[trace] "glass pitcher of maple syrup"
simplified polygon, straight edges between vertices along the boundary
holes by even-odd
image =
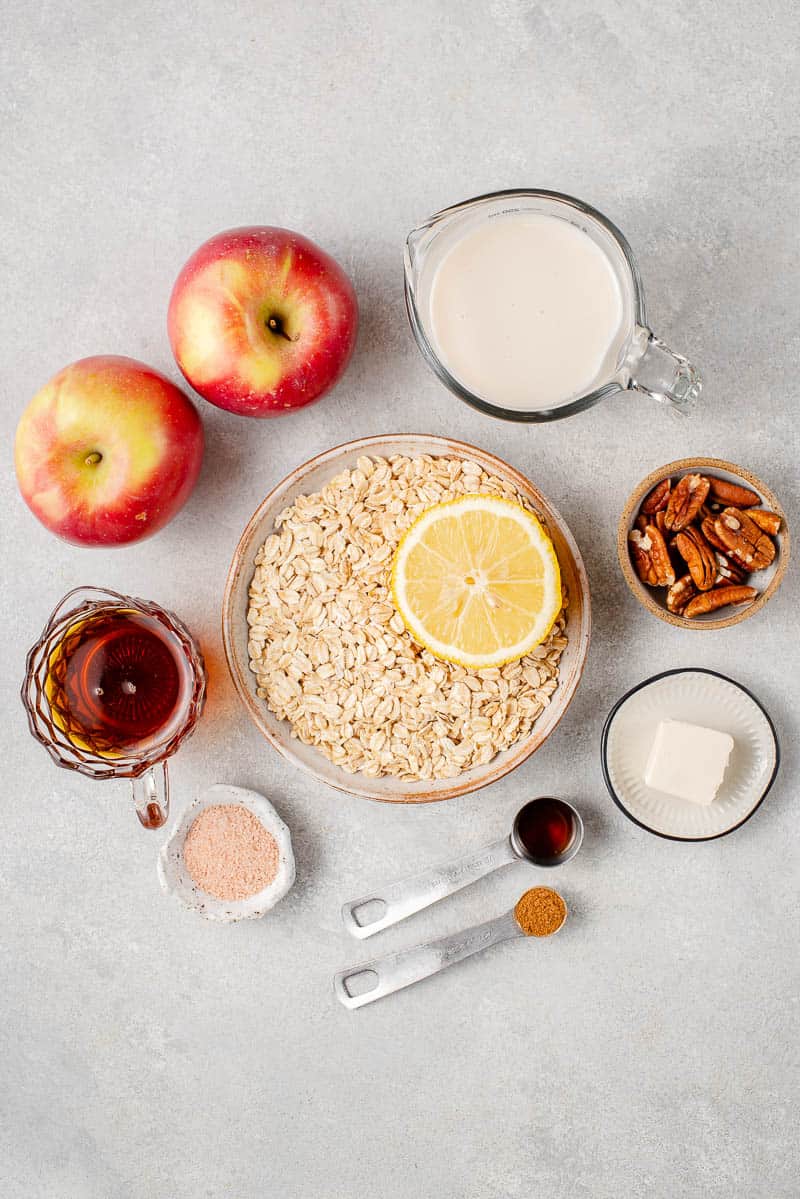
[[[144,828],[159,828],[166,822],[169,806],[167,760],[193,731],[205,703],[206,673],[199,646],[179,618],[155,604],[100,588],[82,587],[69,592],[53,611],[38,642],[29,650],[22,696],[33,736],[43,744],[58,765],[97,779],[130,778],[136,813]]]

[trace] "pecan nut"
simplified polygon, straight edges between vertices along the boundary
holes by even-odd
[[[728,546],[717,534],[715,528],[715,516],[710,516],[701,522],[701,530],[705,538],[714,548],[727,555],[728,551]]]
[[[745,586],[726,586],[713,589],[700,594],[690,601],[682,614],[690,619],[731,605],[739,605],[751,602],[757,596],[758,592],[756,588]]]
[[[715,585],[719,586],[724,585],[736,585],[742,583],[747,578],[747,573],[736,563],[726,555],[716,551],[717,568],[718,572]]]
[[[776,546],[750,517],[740,510],[728,507],[714,520],[714,530],[720,540],[725,543],[725,553],[747,571],[756,571],[768,567],[776,556]]]
[[[658,575],[650,554],[652,545],[645,532],[646,524],[645,529],[635,528],[629,534],[629,547],[633,565],[640,580],[645,584],[652,587],[658,586]]]
[[[663,480],[650,492],[641,505],[641,512],[647,515],[653,515],[667,508],[671,490],[671,479],[668,478]]]
[[[662,534],[654,524],[648,524],[643,532],[636,528],[629,533],[629,543],[634,565],[640,580],[647,585],[652,587],[671,586],[676,579],[668,548]]]
[[[674,614],[682,614],[688,603],[694,599],[698,592],[689,573],[676,581],[667,591],[666,604],[668,611]]]
[[[766,509],[750,508],[744,512],[764,532],[773,537],[779,533],[782,521],[780,516],[776,513]]]
[[[712,498],[727,507],[747,508],[760,504],[760,499],[756,493],[735,483],[715,477],[710,477],[710,493]]]
[[[674,532],[679,532],[691,524],[704,504],[709,493],[710,480],[698,474],[691,474],[682,477],[671,491],[665,517],[666,528]]]
[[[693,582],[698,591],[709,591],[714,585],[718,572],[718,565],[715,552],[697,528],[689,527],[679,533],[676,538],[676,548],[686,563]]]

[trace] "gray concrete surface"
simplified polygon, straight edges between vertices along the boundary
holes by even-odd
[[[703,452],[747,463],[778,491],[798,528],[798,31],[795,5],[685,0],[664,6],[624,0],[349,3],[52,3],[9,0],[2,44],[2,266],[3,758],[0,1192],[9,1199],[358,1199],[439,1196],[443,1199],[794,1199],[798,1192],[797,571],[759,618],[717,635],[689,635],[656,623],[628,596],[613,556],[616,515],[643,473],[675,457]],[[318,787],[277,759],[239,709],[222,660],[218,612],[226,567],[241,528],[268,488],[303,458],[350,436],[390,430],[454,433],[499,453],[534,479],[566,515],[588,561],[594,593],[595,637],[584,682],[561,728],[526,766],[490,790],[440,806],[409,810],[372,805]],[[217,229],[245,222],[284,223],[318,239],[353,272],[364,314],[357,355],[342,385],[316,408],[272,424],[243,421],[204,405],[208,461],[192,503],[158,538],[119,552],[85,552],[54,541],[18,499],[11,464],[12,429],[28,397],[64,363],[93,352],[141,356],[177,378],[164,329],[168,290],[187,253]],[[566,422],[530,431],[490,420],[456,403],[425,369],[407,330],[401,291],[402,238],[422,216],[473,193],[529,184],[582,195],[620,224],[639,255],[655,330],[704,368],[703,406],[688,424],[624,396]],[[179,611],[203,641],[211,673],[208,714],[173,768],[177,807],[211,779],[253,786],[270,795],[294,832],[299,872],[295,891],[268,920],[240,927],[209,927],[159,893],[154,865],[161,838],[138,828],[122,784],[96,784],[57,770],[28,736],[17,696],[25,651],[63,591],[87,581],[147,595]],[[680,664],[719,668],[755,690],[775,718],[784,747],[782,777],[754,820],[730,838],[694,847],[663,842],[630,825],[605,794],[597,755],[602,718],[616,697],[650,673]],[[331,974],[375,949],[397,948],[502,911],[535,876],[520,865],[360,949],[339,927],[341,901],[498,834],[522,798],[551,790],[578,802],[588,821],[585,849],[559,878],[575,916],[558,942],[503,946],[397,997],[352,1015],[333,1003]]]

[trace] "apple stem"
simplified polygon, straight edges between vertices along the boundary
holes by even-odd
[[[287,340],[291,341],[293,340],[288,334],[285,329],[281,318],[273,315],[268,318],[266,323],[268,328],[274,333],[285,338]]]
[[[90,452],[85,459],[85,464],[88,466],[98,465],[102,460],[102,455],[99,451]]]

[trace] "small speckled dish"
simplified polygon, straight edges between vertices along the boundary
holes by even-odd
[[[601,744],[601,764],[606,785],[613,800],[631,821],[663,838],[684,841],[711,840],[728,834],[749,819],[765,798],[778,772],[780,756],[777,736],[770,717],[751,693],[733,680],[709,670],[696,668],[669,671],[646,680],[623,696],[612,709],[604,725]],[[735,744],[719,792],[711,805],[700,805],[652,789],[644,783],[645,767],[658,724],[663,720],[681,720],[731,734]]]
[[[652,472],[639,484],[627,501],[618,526],[617,548],[620,565],[629,588],[643,606],[659,619],[680,628],[704,631],[732,626],[754,615],[763,608],[777,589],[785,575],[789,559],[789,535],[785,514],[776,496],[760,479],[744,468],[721,459],[697,457],[675,461]],[[781,530],[774,539],[778,553],[769,568],[749,576],[747,582],[760,592],[750,604],[723,608],[694,618],[689,618],[669,612],[665,602],[665,590],[651,588],[641,582],[633,566],[627,537],[633,528],[641,503],[654,487],[665,479],[671,478],[674,484],[679,478],[692,473],[710,475],[742,486],[758,493],[762,506],[781,516]]]
[[[158,875],[162,890],[176,896],[185,907],[210,920],[231,923],[244,919],[259,918],[274,907],[289,891],[295,880],[295,863],[289,829],[266,798],[255,791],[225,784],[217,784],[207,789],[180,817],[171,835],[161,850],[158,861]],[[220,900],[198,888],[186,869],[183,857],[183,846],[190,827],[201,810],[216,805],[240,805],[250,810],[277,842],[279,861],[276,877],[266,888],[245,900],[237,901]]]

